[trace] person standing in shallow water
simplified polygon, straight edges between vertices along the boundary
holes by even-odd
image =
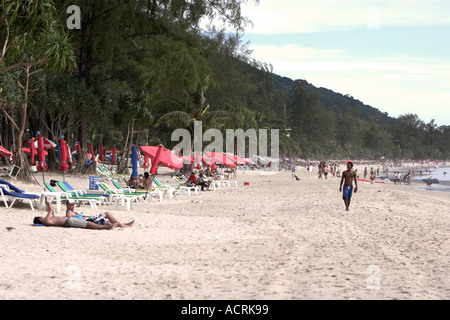
[[[353,162],[348,162],[347,165],[347,170],[342,173],[342,178],[341,178],[339,191],[342,192],[343,190],[343,199],[346,207],[346,211],[349,211],[349,208],[352,195],[353,191],[353,179],[355,182],[355,190],[354,188],[355,193],[356,193],[358,189],[357,184],[357,179],[356,172],[352,170],[353,166]],[[343,185],[344,182],[344,187]],[[343,186],[344,188],[341,187]]]

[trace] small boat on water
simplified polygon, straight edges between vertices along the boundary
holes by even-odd
[[[433,178],[429,178],[427,179],[423,179],[421,180],[427,184],[427,186],[431,186],[431,184],[439,184],[439,180],[437,178],[431,179]]]

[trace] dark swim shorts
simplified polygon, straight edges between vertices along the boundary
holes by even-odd
[[[344,185],[343,188],[343,200],[347,199],[350,200],[352,196],[353,189],[353,185],[349,186],[348,185]]]
[[[88,221],[78,219],[78,218],[75,217],[71,217],[67,219],[64,225],[64,227],[84,228],[86,228],[87,222]]]

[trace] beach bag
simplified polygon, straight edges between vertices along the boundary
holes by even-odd
[[[88,167],[92,164],[90,163],[93,163],[93,161],[89,159],[87,160],[85,165],[87,166],[85,167]]]

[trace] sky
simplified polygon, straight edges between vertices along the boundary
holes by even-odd
[[[342,94],[348,94],[361,101],[394,117],[409,113],[415,114],[427,124],[433,119],[438,126],[450,124],[450,0],[261,0],[258,5],[249,0],[247,4],[242,6],[242,15],[250,19],[254,25],[247,27],[242,39],[252,51],[252,58],[271,65],[275,74],[293,79],[303,79],[317,87],[323,87]]]

